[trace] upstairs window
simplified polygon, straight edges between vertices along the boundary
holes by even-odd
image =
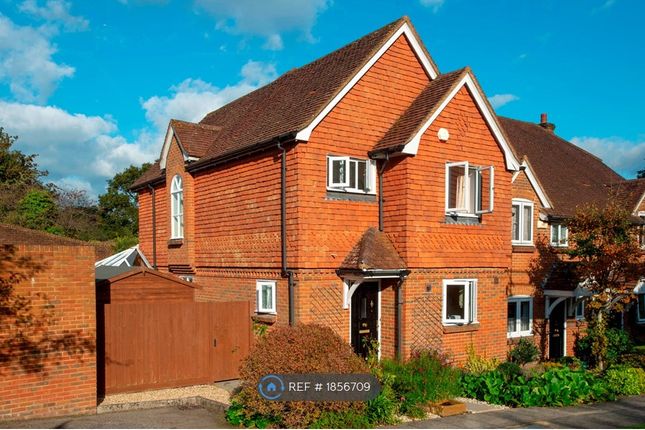
[[[557,247],[568,247],[568,229],[566,225],[560,224],[551,224],[551,237],[550,242],[552,246]]]
[[[507,337],[513,337],[530,336],[532,333],[532,316],[533,318],[532,299],[529,297],[512,297],[508,299],[507,312]]]
[[[462,162],[454,162],[446,164],[445,192],[446,198],[445,207],[446,213],[453,215],[458,215],[475,216],[492,212],[494,201],[494,170],[493,166],[482,167],[470,165],[466,160]]]
[[[184,211],[183,190],[183,186],[181,176],[177,175],[172,179],[171,188],[171,238],[176,239],[184,237],[184,220],[183,215]]]
[[[527,200],[512,199],[512,243],[516,245],[533,245],[533,203]]]
[[[256,283],[256,293],[257,297],[256,299],[257,305],[256,309],[258,313],[269,313],[276,314],[276,281],[270,281],[258,280]]]
[[[460,325],[473,323],[477,321],[477,301],[476,280],[443,280],[443,325]]]
[[[374,194],[376,189],[375,184],[376,177],[375,172],[376,169],[374,160],[361,159],[344,156],[327,156],[327,186],[328,190],[335,191],[359,193],[367,193]]]

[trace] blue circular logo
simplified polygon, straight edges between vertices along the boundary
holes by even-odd
[[[260,381],[258,385],[258,391],[261,396],[268,400],[276,400],[281,397],[285,390],[285,385],[283,381],[279,376],[275,375],[265,375]]]

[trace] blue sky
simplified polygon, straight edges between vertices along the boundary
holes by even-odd
[[[529,1],[409,0],[405,1],[305,0],[0,0],[0,126],[20,137],[18,147],[28,153],[38,153],[40,166],[49,170],[51,180],[63,186],[86,188],[94,196],[104,191],[106,180],[127,165],[157,159],[169,118],[197,121],[207,112],[270,81],[291,68],[301,66],[401,16],[408,14],[442,73],[470,65],[499,114],[536,122],[541,112],[547,112],[559,135],[593,152],[626,177],[633,177],[638,169],[645,168],[645,29],[641,22],[645,12],[645,3],[637,0]]]

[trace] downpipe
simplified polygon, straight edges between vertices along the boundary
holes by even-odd
[[[281,276],[287,278],[288,284],[289,316],[289,325],[291,326],[295,325],[295,290],[294,275],[293,271],[288,270],[287,261],[287,240],[286,211],[286,148],[279,142],[276,147],[281,151]]]

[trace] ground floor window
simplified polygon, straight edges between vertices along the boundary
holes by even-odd
[[[447,325],[462,324],[469,324],[477,321],[477,303],[476,280],[470,279],[465,280],[443,280],[443,323]]]
[[[585,318],[585,312],[584,314],[585,308],[585,299],[581,299],[576,303],[575,310],[575,316],[576,320],[584,320]]]
[[[508,337],[514,337],[527,336],[532,334],[532,319],[533,315],[532,297],[510,297],[508,301],[507,310],[507,333]]]
[[[256,309],[258,313],[276,313],[276,281],[258,280],[256,283],[256,302],[257,304]]]

